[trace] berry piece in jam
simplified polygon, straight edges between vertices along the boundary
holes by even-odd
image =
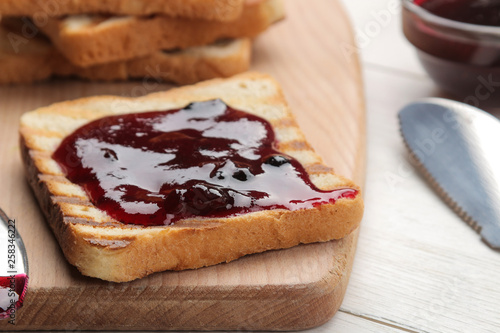
[[[276,167],[279,167],[290,162],[289,158],[286,157],[281,155],[274,155],[266,159],[265,163]]]
[[[324,203],[333,203],[340,198],[354,198],[357,194],[356,189],[341,189],[333,191],[321,191],[312,184],[305,169],[298,161],[277,151],[274,131],[270,123],[260,117],[229,107],[220,100],[193,103],[182,109],[111,116],[89,123],[65,138],[53,155],[54,160],[59,164],[69,180],[82,186],[95,206],[122,223],[150,226],[172,224],[181,219],[199,217],[226,217],[251,212],[272,209],[285,209],[292,210],[312,208]]]

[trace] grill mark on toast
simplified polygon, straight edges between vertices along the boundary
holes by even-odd
[[[273,126],[273,127],[277,128],[288,127],[292,127],[296,126],[296,123],[294,119],[290,117],[285,117],[287,118],[282,118],[271,122]]]
[[[318,163],[314,164],[306,166],[306,171],[310,174],[314,174],[333,173],[334,171],[334,169],[326,166],[322,164]]]
[[[122,249],[128,246],[132,243],[134,239],[128,239],[112,240],[108,239],[90,238],[82,238],[87,242],[91,244],[91,245],[106,248],[111,250],[115,250]]]
[[[73,184],[62,174],[61,175],[43,174],[39,174],[39,179],[42,181],[50,183]]]
[[[280,144],[280,148],[288,150],[312,150],[310,145],[306,142],[301,140],[295,140],[286,142]]]
[[[85,206],[90,208],[92,207],[96,207],[88,200],[83,200],[79,198],[74,197],[64,196],[52,195],[52,199],[54,203],[58,203],[74,205]]]
[[[100,227],[104,228],[109,227],[121,229],[141,229],[141,226],[135,225],[125,225],[115,220],[104,222],[97,222],[91,219],[80,217],[67,216],[64,218],[64,222],[70,224],[83,226]]]

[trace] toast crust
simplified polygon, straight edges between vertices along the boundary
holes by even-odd
[[[179,88],[135,99],[104,96],[60,103],[25,114],[21,120],[21,150],[27,176],[44,214],[67,259],[85,275],[117,282],[130,281],[158,271],[190,269],[231,261],[245,255],[275,249],[287,248],[303,243],[320,242],[342,238],[358,227],[363,213],[363,204],[360,192],[355,199],[340,199],[334,204],[324,204],[317,208],[293,211],[283,210],[269,210],[225,218],[200,218],[181,220],[172,226],[148,227],[121,224],[95,208],[80,188],[67,180],[50,156],[64,137],[83,124],[108,115],[183,107],[191,102],[220,98],[233,107],[258,115],[270,121],[276,133],[279,150],[296,158],[304,165],[314,184],[324,190],[348,187],[359,189],[354,183],[333,173],[331,169],[327,168],[306,142],[290,112],[278,84],[267,75],[256,73],[246,73],[227,80],[216,79],[188,87]]]
[[[229,77],[248,70],[251,59],[251,39],[241,39],[222,41],[209,45],[168,52],[164,51],[157,51],[150,55],[126,61],[121,61],[84,68],[72,64],[46,40],[40,36],[30,41],[15,52],[10,45],[7,37],[9,33],[17,33],[17,31],[0,26],[0,84],[7,84],[30,83],[47,79],[53,76],[62,77],[77,77],[93,81],[115,81],[133,79],[144,79],[170,82],[182,85],[220,77]]]
[[[237,19],[241,14],[246,0],[150,0],[146,1],[136,0],[25,0],[2,0],[0,3],[0,14],[7,16],[20,16],[39,17],[40,19],[44,17],[55,17],[67,15],[88,14],[135,15],[144,16],[158,14],[175,17],[221,21],[231,21]]]
[[[50,18],[38,26],[52,41],[61,53],[74,64],[81,67],[87,67],[117,61],[121,61],[145,56],[160,50],[182,49],[209,44],[221,39],[234,38],[253,38],[264,31],[272,24],[284,18],[283,0],[266,0],[245,6],[241,16],[237,20],[230,22],[223,22],[167,17],[163,16],[141,17],[132,16],[112,17],[83,15],[58,18]]]

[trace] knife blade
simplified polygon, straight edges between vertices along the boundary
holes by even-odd
[[[22,239],[16,228],[15,220],[9,219],[5,213],[0,208],[0,319],[7,319],[14,324],[17,310],[22,306],[27,289],[28,281],[28,262],[27,253]]]
[[[500,147],[500,121],[493,116],[477,108],[459,102],[438,98],[429,98],[411,104],[402,109],[399,114],[401,134],[415,164],[439,194],[463,220],[470,224],[481,236],[484,242],[496,250],[500,250]]]

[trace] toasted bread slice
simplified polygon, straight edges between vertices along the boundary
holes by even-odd
[[[173,18],[162,16],[144,17],[130,16],[116,17],[83,15],[60,18],[51,18],[39,25],[40,29],[50,38],[59,50],[63,54],[74,64],[83,67],[135,58],[148,55],[159,50],[181,49],[209,44],[221,39],[234,38],[252,38],[265,30],[273,23],[284,17],[284,10],[282,0],[266,0],[245,6],[241,17],[237,21],[223,22],[177,18]]]
[[[209,45],[189,48],[184,50],[170,51],[157,51],[150,55],[126,61],[122,61],[85,68],[73,65],[53,47],[49,40],[40,35],[28,40],[23,38],[19,28],[19,19],[6,19],[0,26],[0,84],[23,83],[29,83],[45,79],[54,76],[65,77],[69,76],[98,81],[111,81],[133,79],[147,79],[153,81],[165,81],[180,84],[188,84],[219,77],[228,77],[248,70],[251,57],[251,39],[240,39],[221,41]]]
[[[41,20],[48,17],[55,17],[67,15],[84,14],[136,15],[141,16],[160,14],[169,16],[221,21],[231,21],[236,19],[241,15],[245,0],[148,0],[146,1],[138,0],[27,0],[2,0],[0,3],[0,15],[9,16],[29,16]]]
[[[94,120],[111,115],[181,108],[194,101],[203,101],[220,98],[233,107],[263,117],[271,123],[275,131],[279,150],[295,158],[304,165],[313,183],[322,190],[331,190],[348,187],[359,189],[354,183],[334,173],[331,168],[324,166],[321,159],[307,143],[290,112],[279,85],[269,76],[257,73],[245,73],[229,79],[218,79],[133,99],[114,97],[97,97],[56,104],[27,113],[21,119],[20,127],[22,156],[29,181],[44,213],[68,261],[75,266],[85,275],[118,282],[129,281],[158,271],[190,269],[231,261],[245,255],[273,249],[288,248],[302,243],[321,242],[344,237],[358,226],[363,213],[363,204],[360,192],[354,199],[339,199],[333,204],[323,204],[313,209],[289,210],[280,209],[260,211],[227,218],[195,218],[180,220],[171,226],[145,227],[120,223],[95,207],[81,187],[68,181],[58,164],[50,157],[65,137],[81,126]]]

